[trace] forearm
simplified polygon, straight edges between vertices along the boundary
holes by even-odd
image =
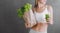
[[[50,23],[51,24],[53,24],[53,18],[51,18]]]

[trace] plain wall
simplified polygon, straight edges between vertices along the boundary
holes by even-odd
[[[16,12],[17,8],[18,8],[22,6],[26,3],[28,2],[32,4],[33,5],[34,5],[34,1],[36,0],[0,0],[0,33],[28,33],[29,31],[29,29],[26,29],[24,24],[24,20],[17,17],[17,10]],[[48,29],[48,33],[60,33],[60,14],[59,16],[60,12],[60,3],[59,5],[60,1],[60,0],[48,0],[47,3],[48,4],[52,5],[54,12],[53,10],[54,16],[54,24],[53,25],[49,25]]]

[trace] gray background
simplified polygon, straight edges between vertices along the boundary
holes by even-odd
[[[28,2],[34,5],[34,0],[0,0],[0,33],[29,33],[27,32],[30,30],[25,28],[23,19],[21,19],[17,17],[17,13],[16,9],[22,6],[26,3]],[[54,14],[54,25],[49,25],[48,29],[48,33],[60,33],[60,25],[59,27],[60,23],[60,14],[59,16],[60,12],[59,9],[60,11],[60,3],[59,5],[60,1],[60,0],[48,0],[47,4],[49,4],[53,6]]]

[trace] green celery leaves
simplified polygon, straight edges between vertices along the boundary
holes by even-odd
[[[32,4],[28,3],[27,3],[22,7],[17,9],[17,13],[18,17],[22,18],[24,14],[24,12],[28,12],[32,7]]]

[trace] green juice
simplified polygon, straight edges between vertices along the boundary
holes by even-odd
[[[48,18],[50,18],[49,14],[45,14],[46,21],[48,22]]]

